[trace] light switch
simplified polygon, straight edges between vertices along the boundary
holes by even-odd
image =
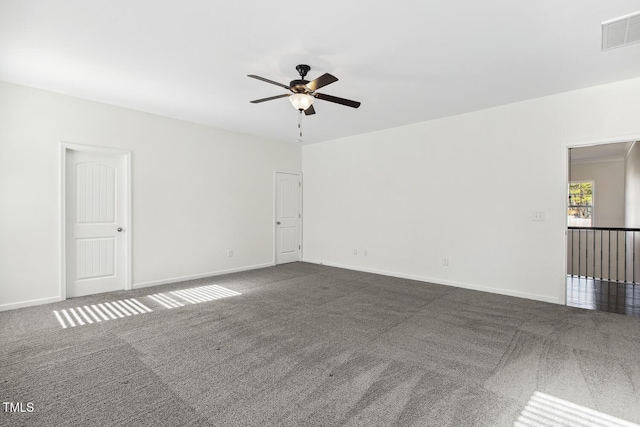
[[[532,220],[535,221],[545,221],[545,212],[543,211],[532,212]]]

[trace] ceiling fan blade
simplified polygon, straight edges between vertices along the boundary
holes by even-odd
[[[286,89],[290,91],[290,87],[287,85],[276,82],[256,75],[246,75],[249,77],[253,78],[269,83],[273,84]]]
[[[326,73],[325,74],[314,80],[306,84],[306,87],[312,91],[314,91],[318,89],[334,82],[338,81],[338,78],[330,74]]]
[[[304,110],[305,115],[311,115],[315,114],[315,110],[313,106],[314,105],[310,105],[306,110]]]
[[[250,101],[252,103],[259,103],[272,100],[286,97],[291,96],[288,94],[281,94],[283,95],[279,95],[261,99]]]
[[[312,95],[316,98],[328,101],[355,108],[357,108],[362,104],[359,102],[350,100],[333,96],[320,93],[316,93]]]

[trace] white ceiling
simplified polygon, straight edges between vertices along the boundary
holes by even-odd
[[[281,94],[285,90],[245,76],[252,73],[286,84],[298,76],[294,66],[303,62],[313,67],[307,78],[311,80],[328,71],[341,80],[317,91],[363,102],[358,110],[319,100],[314,104],[317,114],[303,119],[304,143],[316,142],[473,111],[480,109],[621,80],[640,77],[640,43],[601,53],[601,22],[639,11],[638,0],[541,0],[531,1],[493,0],[337,1],[307,2],[287,0],[180,0],[0,0],[0,80],[15,83],[290,143],[297,138],[297,112],[285,98],[259,104],[249,104],[250,100]]]
[[[628,142],[612,143],[581,147],[571,149],[571,163],[589,163],[603,161],[621,161],[625,159],[634,143],[632,140]]]

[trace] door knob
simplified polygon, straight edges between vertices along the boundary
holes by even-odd
[[[123,228],[122,227],[118,227],[117,230],[117,232],[122,232],[123,230]]]
[[[276,224],[278,225],[281,225],[281,222],[279,221],[278,220]]]

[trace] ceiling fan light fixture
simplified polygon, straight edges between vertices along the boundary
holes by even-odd
[[[294,107],[298,110],[303,111],[308,109],[313,103],[315,99],[313,96],[306,94],[300,93],[296,93],[289,96],[289,99]]]

